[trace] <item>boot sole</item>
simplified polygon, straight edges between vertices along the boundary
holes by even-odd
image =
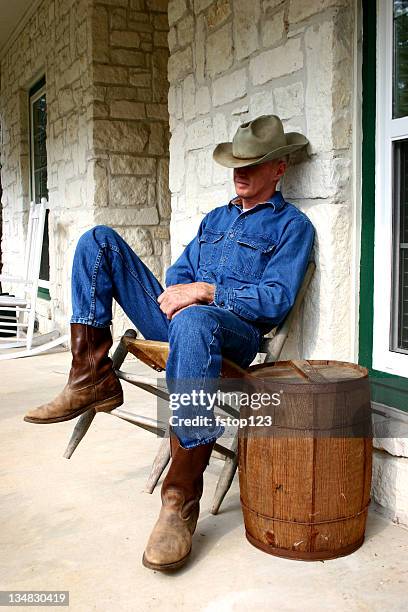
[[[33,417],[24,416],[24,421],[34,423],[41,424],[56,423],[71,420],[88,411],[94,409],[99,412],[100,411],[108,412],[120,406],[124,403],[123,395],[118,395],[101,402],[94,402],[94,403],[81,408],[67,415],[48,419],[40,419]]]
[[[167,564],[155,564],[150,562],[146,559],[145,554],[143,554],[142,561],[143,565],[148,568],[154,570],[163,571],[170,570],[174,570],[182,566],[186,561],[191,554],[191,548],[187,555],[178,561],[173,563]]]

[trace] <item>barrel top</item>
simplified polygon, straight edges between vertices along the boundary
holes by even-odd
[[[361,378],[368,376],[368,370],[360,365],[351,362],[347,362],[331,360],[286,360],[273,363],[250,366],[247,370],[251,375],[268,380],[275,379],[285,383],[302,384],[321,383],[326,384],[328,383]]]

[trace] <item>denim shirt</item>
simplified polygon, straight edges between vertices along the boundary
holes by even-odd
[[[280,192],[276,191],[271,198],[249,210],[243,211],[240,198],[235,197],[227,204],[211,210],[202,220],[196,235],[173,265],[168,268],[166,274],[166,286],[202,281],[216,285],[212,305],[229,310],[258,327],[264,335],[283,320],[293,305],[310,260],[316,230],[309,218],[293,204],[286,202]]]

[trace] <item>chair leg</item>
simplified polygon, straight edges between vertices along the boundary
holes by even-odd
[[[96,413],[94,409],[91,409],[81,415],[76,424],[67,447],[64,453],[63,457],[69,459],[72,455],[79,443],[85,435],[91,424],[94,418]]]
[[[215,516],[218,512],[225,496],[231,485],[235,475],[238,463],[238,431],[237,431],[230,449],[234,451],[234,457],[226,457],[224,465],[217,483],[216,490],[214,495],[212,507],[210,511]]]
[[[166,429],[166,432],[160,446],[153,463],[151,471],[145,487],[146,491],[151,494],[152,494],[159,479],[170,460],[171,455],[170,451],[169,424]]]
[[[94,409],[91,409],[81,415],[76,424],[66,449],[63,456],[68,459],[70,458],[89,428],[94,418],[96,413]],[[128,352],[121,340],[117,347],[112,358],[113,365],[115,370],[120,368]],[[125,332],[124,336],[129,336],[135,338],[137,334],[135,330],[130,329]]]

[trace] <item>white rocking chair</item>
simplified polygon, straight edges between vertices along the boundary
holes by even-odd
[[[0,333],[8,333],[15,327],[16,333],[14,337],[0,337],[0,360],[19,358],[38,354],[68,341],[68,335],[61,336],[57,330],[34,337],[34,332],[36,308],[45,220],[48,204],[46,199],[42,197],[40,205],[31,202],[29,217],[24,262],[24,275],[20,277],[15,277],[0,275],[0,282],[16,284],[20,286],[16,296],[0,295],[0,313],[2,313],[0,324]],[[24,351],[9,351],[19,347],[25,347]],[[7,352],[3,353],[6,348]]]

